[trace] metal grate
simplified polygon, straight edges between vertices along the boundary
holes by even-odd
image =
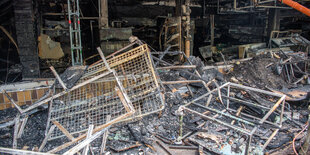
[[[115,88],[117,84],[115,77],[111,74],[106,76],[72,91],[54,100],[52,105],[51,112],[50,121],[58,121],[70,134],[78,133],[87,130],[89,125],[92,124],[96,126],[104,124],[107,122],[107,116],[110,115],[112,119],[119,117],[127,113],[116,92]],[[128,117],[121,121],[129,121],[139,117],[159,111],[163,109],[164,105],[158,84],[149,54],[147,45],[143,45],[124,53],[109,59],[107,61],[112,70],[115,70],[118,77],[136,112],[130,117]],[[92,78],[105,73],[109,71],[108,70],[103,62],[93,65],[89,67],[78,83],[82,83]],[[50,139],[54,139],[64,136],[62,132],[58,129],[56,129],[51,136]]]

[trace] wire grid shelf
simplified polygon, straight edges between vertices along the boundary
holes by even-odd
[[[57,121],[71,134],[79,133],[87,130],[89,125],[92,124],[96,126],[104,124],[107,122],[107,116],[110,115],[112,119],[116,118],[126,113],[127,113],[115,90],[117,83],[112,74],[111,74],[81,87],[62,96],[54,100],[52,105],[51,112],[50,121]],[[136,111],[132,116],[122,120],[122,122],[134,120],[136,118],[144,116],[162,110],[164,107],[164,103],[160,91],[158,83],[156,79],[154,70],[152,66],[152,62],[150,58],[148,49],[146,45],[141,45],[141,46],[107,60],[112,70],[115,70],[124,88],[127,95]],[[77,83],[81,83],[91,78],[104,73],[108,71],[103,62],[89,67],[83,76]],[[57,127],[50,137],[50,139],[55,139],[64,136],[62,132]]]
[[[252,141],[252,138],[257,129],[262,127],[262,126],[275,129],[269,137],[265,142],[262,148],[264,150],[278,132],[282,126],[284,109],[285,105],[285,95],[275,93],[238,84],[228,82],[214,89],[184,105],[179,108],[179,112],[183,111],[200,116],[200,117],[213,122],[220,125],[239,132],[248,136],[245,150],[245,154],[249,154],[250,145]],[[263,106],[262,103],[257,103],[243,99],[238,99],[232,95],[243,91],[254,92],[258,94],[263,94],[266,96],[274,98],[274,100],[267,106]],[[227,106],[222,107],[222,111],[208,106],[204,106],[204,102],[197,102],[201,100],[210,96],[215,100],[218,98],[223,98],[223,104]],[[240,110],[240,112],[236,109],[233,109],[231,103],[239,106],[239,108],[242,106],[251,107],[264,110],[263,113],[263,117],[256,116],[254,112],[250,113]],[[276,114],[276,116],[279,116],[279,120],[274,122],[267,120],[272,113]],[[220,154],[220,150],[212,150]],[[231,113],[240,113],[235,115]],[[232,123],[233,120],[237,123]],[[218,105],[217,101],[214,103]],[[226,91],[225,93],[222,91]],[[277,115],[275,111],[277,111]]]

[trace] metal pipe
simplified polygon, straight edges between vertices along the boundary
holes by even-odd
[[[93,51],[94,47],[94,37],[93,28],[93,24],[95,21],[94,20],[90,20],[90,24],[91,38],[91,51]]]
[[[159,54],[161,55],[162,54],[165,52],[166,54],[177,55],[182,54],[182,52],[178,51],[171,51],[167,52],[163,51],[158,51],[154,52],[152,51],[151,53],[152,55]]]
[[[201,108],[203,108],[209,111],[214,112],[221,115],[221,116],[225,116],[230,118],[234,120],[237,120],[238,122],[242,122],[247,124],[255,126],[255,124],[251,122],[244,120],[240,118],[226,113],[218,110],[217,109],[213,109],[208,107],[205,107],[205,106],[195,103],[192,104],[195,105]]]
[[[258,120],[258,122],[261,118],[256,117],[242,112],[241,111],[240,115],[243,116],[251,118],[254,120]],[[276,128],[280,128],[280,126],[279,125],[266,120],[264,123],[268,124]],[[232,109],[228,109],[228,111],[237,112],[237,110]]]
[[[170,49],[172,47],[169,45],[165,51],[160,55],[159,60],[162,60],[163,58]],[[159,62],[158,60],[155,64],[156,67],[159,63]]]
[[[278,101],[268,112],[265,116],[261,119],[260,124],[263,124],[266,119],[272,114],[270,113],[273,113],[276,109],[285,99],[286,95],[282,96],[284,97],[281,97],[280,101],[279,99]]]
[[[180,128],[179,131],[179,136],[177,140],[179,142],[180,142],[183,134],[183,115],[181,115],[179,119]]]
[[[180,149],[193,150],[197,150],[197,146],[190,146],[176,145],[169,145],[169,148],[174,149]]]
[[[227,98],[228,99],[239,103],[247,106],[259,108],[267,110],[268,110],[271,108],[265,107],[261,105],[246,101],[231,97],[228,97],[224,95],[222,95],[223,98]],[[229,106],[228,107],[229,109]]]
[[[105,132],[111,124],[110,125],[100,131],[97,132],[91,136],[90,136],[86,139],[78,144],[77,145],[66,152],[65,151],[64,155],[72,155],[79,151],[80,150],[84,147],[86,146],[94,140],[101,136],[101,135],[105,133]]]
[[[229,105],[230,101],[228,97],[226,101],[226,108],[229,109]],[[227,92],[227,96],[230,97],[230,85],[228,85]]]
[[[267,8],[280,9],[292,9],[290,7],[286,7],[274,6],[267,6],[263,5],[259,5],[255,7],[258,8]]]
[[[262,149],[264,150],[268,145],[276,134],[278,133],[279,129],[276,129],[270,136],[263,146]]]
[[[250,87],[234,83],[230,83],[231,86],[242,88],[248,90],[254,91],[260,93],[262,93],[278,97],[282,97],[283,95],[275,93],[268,91],[263,90]]]
[[[109,71],[111,72],[111,69],[108,63],[107,62],[107,61],[100,47],[97,47],[97,50],[105,65],[105,66],[108,70]]]
[[[294,1],[290,0],[279,0],[280,2],[285,4],[293,8],[306,15],[310,17],[310,9],[309,9],[298,3]]]
[[[250,146],[252,138],[253,133],[256,131],[257,127],[256,127],[251,131],[255,131],[251,133],[252,134],[248,136],[248,139],[246,143],[245,154],[248,155],[249,155],[250,149],[249,151],[250,147]]]
[[[197,98],[191,101],[185,105],[183,106],[187,106],[197,101],[202,99],[207,96],[211,94],[219,89],[223,88],[224,87],[225,87],[231,83],[229,82],[226,83],[221,86],[217,88],[212,90],[205,94],[200,96]]]
[[[162,81],[162,84],[183,84],[186,83],[184,84],[195,83],[199,83],[203,81],[201,80],[186,80],[182,81]]]
[[[191,69],[196,68],[196,65],[183,65],[181,66],[174,66],[160,67],[155,68],[158,69],[163,69],[161,70],[168,69]]]
[[[261,1],[259,0],[257,4],[262,4],[266,3],[275,2],[275,0],[267,0]]]
[[[220,120],[216,119],[212,117],[207,116],[195,111],[183,106],[179,108],[181,108],[181,109],[193,114],[195,114],[201,117],[202,118],[212,121],[213,121],[221,125],[223,125],[227,127],[238,131],[245,134],[250,135],[251,135],[252,132],[248,130],[246,130],[242,128],[232,125],[229,123],[223,122]]]
[[[66,85],[60,77],[59,74],[58,74],[53,66],[50,66],[50,68],[52,72],[58,81],[66,92],[68,89],[66,86]]]
[[[21,155],[26,154],[41,155],[53,155],[50,153],[37,152],[25,150],[16,149],[8,148],[0,147],[0,151],[1,153],[10,154],[17,154]]]

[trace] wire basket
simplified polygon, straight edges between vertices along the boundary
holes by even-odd
[[[116,93],[115,88],[117,86],[117,82],[115,78],[112,74],[106,76],[83,86],[60,97],[54,100],[52,106],[50,114],[50,122],[57,121],[71,134],[79,133],[87,130],[89,125],[92,124],[96,126],[104,124],[107,122],[107,116],[110,115],[112,119],[119,117],[127,113],[127,112]],[[135,110],[134,114],[122,120],[121,122],[130,121],[143,116],[160,111],[165,107],[158,83],[152,63],[147,45],[145,44],[109,59],[107,61],[111,69],[115,71],[119,80],[131,102]],[[103,62],[102,62],[90,66],[78,82],[78,84],[109,71]],[[50,137],[50,140],[64,136],[62,132],[57,128]]]

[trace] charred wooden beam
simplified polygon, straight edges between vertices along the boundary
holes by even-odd
[[[100,2],[100,6],[99,4],[100,9],[99,12],[100,10],[99,17],[99,27],[102,28],[108,28],[108,0],[99,0]]]

